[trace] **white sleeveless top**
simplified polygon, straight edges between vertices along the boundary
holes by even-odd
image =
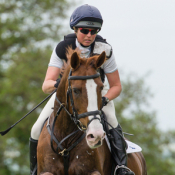
[[[118,69],[117,66],[113,52],[110,58],[111,59],[106,60],[104,64],[100,67],[104,70],[105,74],[107,73],[111,73],[117,70]],[[49,64],[48,66],[59,67],[57,68],[62,68],[63,64],[63,60],[57,56],[56,51],[56,47],[55,47],[52,53]],[[83,47],[77,40],[76,38],[76,43],[77,49],[78,47],[81,51],[81,56],[87,58],[89,57],[91,50],[91,46],[87,47]]]

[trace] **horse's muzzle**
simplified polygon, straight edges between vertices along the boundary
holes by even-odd
[[[102,130],[96,130],[98,131],[90,132],[88,131],[87,135],[86,133],[86,140],[88,145],[91,149],[96,148],[102,145],[102,142],[105,137],[106,133]]]

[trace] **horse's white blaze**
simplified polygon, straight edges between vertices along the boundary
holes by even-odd
[[[88,100],[88,105],[87,110],[88,112],[98,110],[97,92],[97,85],[94,81],[93,79],[89,79],[91,80],[87,80],[86,83],[87,94]],[[100,122],[98,122],[100,121],[96,119],[94,120],[90,123],[89,128],[94,129],[92,130],[97,130],[102,129],[102,126]],[[89,118],[90,121],[93,117],[94,116],[92,116],[87,117]],[[98,118],[101,118],[99,117],[101,116],[97,115]]]
[[[94,119],[96,120],[92,120],[92,121],[89,125],[86,132],[86,136],[87,144],[88,144],[90,148],[95,148],[101,146],[102,142],[103,138],[104,140],[105,133],[102,125],[98,119]],[[92,80],[87,80],[86,85],[88,101],[87,111],[90,112],[90,111],[94,111],[98,110],[98,106],[97,91],[97,84],[91,79]],[[91,120],[94,116],[88,116],[89,120]],[[95,116],[97,117],[100,119],[100,117],[99,115]]]

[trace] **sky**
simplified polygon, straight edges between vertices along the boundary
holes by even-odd
[[[99,34],[104,38],[112,45],[119,71],[124,70],[125,73],[135,72],[140,77],[150,74],[145,79],[146,84],[154,95],[154,97],[150,99],[151,108],[156,111],[157,121],[158,127],[163,130],[175,129],[175,79],[174,81],[175,73],[175,0],[82,0],[77,3],[77,6],[84,4],[93,5],[99,9],[103,17],[104,22],[103,27]]]

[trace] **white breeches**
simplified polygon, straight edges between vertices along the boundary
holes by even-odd
[[[106,116],[107,120],[107,121],[112,127],[116,128],[118,126],[118,122],[115,114],[115,108],[113,100],[109,101],[107,105],[102,108],[102,109],[104,112]],[[107,93],[108,89],[108,87],[106,83],[104,83],[104,87],[102,91],[102,96],[103,96]],[[109,126],[108,124],[108,128],[111,129],[113,129]]]
[[[39,116],[37,120],[33,126],[31,130],[31,138],[34,138],[32,139],[38,140],[40,135],[41,130],[45,120],[50,116],[53,111],[54,103],[56,95],[56,93],[54,93],[46,104]]]
[[[33,126],[31,130],[31,138],[37,140],[39,139],[40,134],[44,121],[50,116],[53,111],[54,103],[56,95],[56,93],[54,93],[45,106],[39,116],[37,120]],[[107,105],[103,107],[103,110],[106,115],[107,119],[107,120],[112,127],[116,128],[118,124],[118,122],[115,113],[115,109],[113,100],[111,100]],[[107,93],[108,89],[108,88],[105,82],[102,92],[102,96],[103,96]],[[110,129],[111,129],[110,125],[109,128]]]

